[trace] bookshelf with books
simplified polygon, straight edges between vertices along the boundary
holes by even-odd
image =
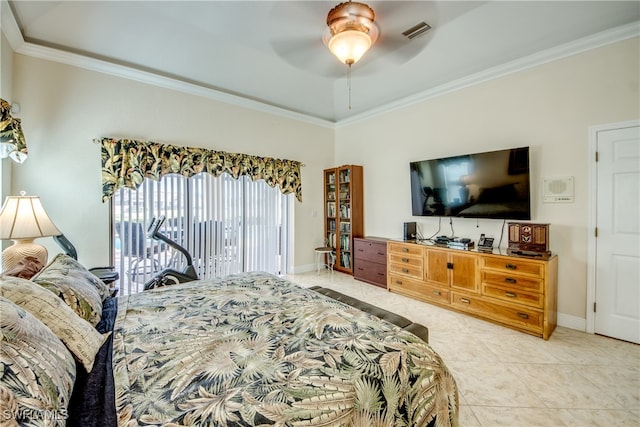
[[[333,248],[335,257],[335,269],[349,274],[353,274],[353,265],[352,250],[354,237],[362,237],[364,233],[363,206],[363,175],[362,166],[352,165],[347,165],[324,170],[324,199],[325,235],[329,246]]]

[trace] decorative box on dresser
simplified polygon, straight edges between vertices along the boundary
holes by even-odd
[[[544,259],[512,256],[496,252],[469,251],[409,242],[389,241],[387,251],[388,268],[387,281],[388,290],[487,320],[546,339],[552,334],[557,322],[557,275],[558,257],[554,255]]]
[[[375,237],[366,237],[362,238],[354,238],[354,268],[353,272],[354,278],[383,288],[387,288],[387,243],[388,239]]]

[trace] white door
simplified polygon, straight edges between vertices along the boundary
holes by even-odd
[[[596,148],[598,153],[597,172],[596,218],[597,228],[596,253],[595,314],[595,332],[604,335],[640,344],[640,127],[634,126],[625,128],[601,131],[597,133]]]

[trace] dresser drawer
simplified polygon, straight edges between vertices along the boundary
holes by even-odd
[[[388,290],[410,295],[420,299],[426,299],[443,304],[450,304],[450,293],[448,290],[444,290],[424,284],[424,282],[414,280],[398,276],[391,274],[388,283]]]
[[[389,242],[388,245],[388,250],[390,253],[402,255],[408,255],[417,257],[422,258],[423,254],[423,248],[416,244],[409,244],[397,242]]]
[[[389,258],[390,263],[397,263],[397,264],[410,266],[414,268],[418,268],[423,269],[423,259],[421,258],[402,255],[394,253],[390,253]]]
[[[353,272],[354,278],[386,287],[387,281],[387,271],[386,264],[382,264],[356,258],[354,262],[354,268]]]
[[[402,275],[410,276],[416,279],[421,280],[423,279],[423,272],[422,265],[416,265],[415,263],[403,262],[398,263],[394,262],[391,262],[388,267],[389,272]]]
[[[544,281],[540,278],[529,277],[521,275],[482,270],[481,273],[481,279],[482,285],[489,284],[501,287],[507,287],[514,290],[523,290],[533,292],[538,292],[542,293],[544,289]]]
[[[460,310],[480,315],[486,318],[499,322],[508,324],[520,328],[540,333],[543,327],[544,313],[530,308],[522,307],[518,307],[489,302],[481,299],[454,292],[452,296],[452,306]]]
[[[544,277],[544,264],[530,261],[511,258],[506,259],[505,257],[482,257],[482,261],[481,268],[488,269],[497,270],[514,274],[521,274],[539,277]]]
[[[536,308],[543,308],[543,303],[544,299],[543,294],[529,292],[491,285],[492,284],[483,284],[482,289],[482,294],[486,296],[506,301],[525,305]]]
[[[355,259],[365,260],[382,264],[386,264],[387,253],[386,252],[386,242],[374,242],[367,240],[356,238],[354,240],[354,255]]]

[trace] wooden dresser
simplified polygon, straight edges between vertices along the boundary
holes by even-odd
[[[546,260],[512,256],[504,254],[452,249],[430,245],[396,241],[388,241],[387,246],[387,284],[388,290],[471,315],[547,339],[555,328],[557,320],[557,271],[558,259],[555,255]]]
[[[387,243],[388,239],[373,237],[365,237],[363,238],[353,238],[353,244],[354,248],[353,252],[354,260],[354,267],[353,272],[354,278],[380,287],[386,288],[387,284]]]

